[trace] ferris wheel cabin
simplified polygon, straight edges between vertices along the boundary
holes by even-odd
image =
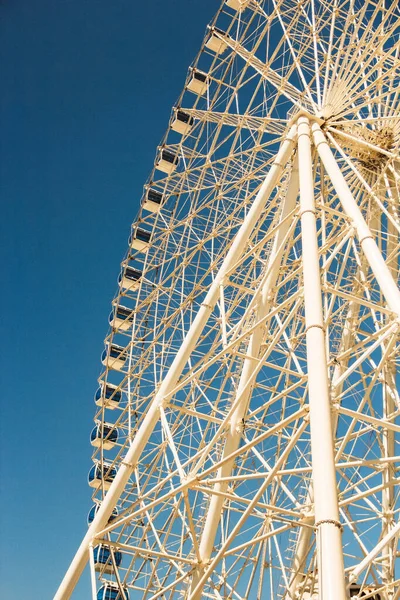
[[[121,272],[119,276],[118,281],[119,285],[124,289],[131,290],[137,289],[140,284],[140,280],[142,276],[142,272],[132,267],[126,267],[125,271]]]
[[[122,591],[121,593],[120,588],[117,583],[109,581],[105,583],[98,591],[97,596],[97,600],[130,600],[128,591],[126,586],[122,585]]]
[[[90,437],[91,445],[97,447],[103,447],[103,449],[107,450],[112,448],[118,440],[118,429],[111,424],[107,423],[102,424],[99,422],[93,429]]]
[[[160,210],[164,202],[164,196],[160,193],[152,189],[148,189],[145,197],[142,203],[142,208],[149,212],[158,213]]]
[[[131,248],[137,250],[141,252],[146,252],[149,247],[151,239],[151,232],[148,231],[142,228],[137,227],[132,233],[129,239],[129,243]]]
[[[122,398],[122,392],[117,387],[111,384],[102,382],[100,386],[97,390],[95,396],[95,402],[97,406],[103,406],[108,409],[112,410],[118,407],[120,402]]]
[[[99,463],[93,465],[89,472],[88,481],[90,487],[96,488],[103,485],[106,490],[110,488],[113,481],[117,473],[116,468],[109,463],[103,461],[103,466]]]
[[[182,135],[186,135],[190,130],[194,122],[194,118],[187,113],[177,108],[174,115],[174,119],[171,124],[171,129],[176,132]]]
[[[237,12],[239,11],[243,11],[246,7],[248,3],[248,0],[226,0],[226,5],[228,6]]]
[[[207,48],[216,54],[223,54],[228,47],[226,42],[221,39],[221,37],[228,37],[226,32],[216,27],[212,27],[207,41],[205,45]]]
[[[88,526],[92,523],[100,507],[100,504],[94,504],[91,508],[88,514],[87,518],[87,522]],[[114,508],[107,522],[108,524],[110,523],[118,517],[118,512],[117,508]]]
[[[109,323],[113,328],[118,329],[125,331],[129,330],[132,326],[134,315],[132,309],[122,306],[118,306],[109,314]]]
[[[115,344],[107,344],[105,349],[102,354],[102,364],[110,369],[120,370],[124,367],[126,359],[126,348],[120,346]]]
[[[160,153],[158,159],[156,163],[156,169],[157,169],[167,174],[171,174],[177,167],[179,163],[179,156],[167,149],[163,148]]]
[[[193,68],[191,78],[187,85],[187,89],[192,92],[198,95],[204,95],[207,91],[209,84],[209,82],[207,74],[203,72]]]
[[[108,547],[102,544],[95,547],[93,552],[94,558],[94,567],[96,571],[100,571],[110,574],[114,572],[114,568],[113,559],[114,559],[116,568],[120,566],[122,561],[122,553],[119,551],[114,551],[112,554]]]

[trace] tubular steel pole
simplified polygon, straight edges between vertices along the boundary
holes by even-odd
[[[90,567],[91,583],[92,596],[92,600],[96,600],[96,576],[95,572],[94,553],[93,546],[91,543],[89,546],[89,563]]]
[[[391,533],[394,522],[395,488],[394,480],[396,476],[395,465],[387,463],[382,473],[382,479],[385,487],[382,491],[382,505],[383,511],[382,526],[382,534],[384,538]],[[393,391],[396,387],[396,363],[393,357],[387,361],[387,365],[384,371],[383,400],[383,417],[386,419],[395,412],[396,404]],[[398,239],[398,233],[392,221],[387,219],[387,247],[386,251],[388,268],[396,282],[398,278],[399,257],[396,251]],[[389,584],[394,580],[396,560],[394,556],[395,548],[395,540],[391,539],[389,543],[382,547],[382,584]],[[385,457],[391,457],[395,455],[396,438],[394,432],[388,429],[383,429],[383,453]],[[390,187],[391,196],[397,200],[395,206],[399,206],[399,196],[394,185]],[[388,599],[392,599],[394,594],[393,590],[386,592]]]
[[[399,536],[400,532],[400,522],[397,522],[393,527],[381,540],[364,558],[349,574],[349,581],[351,582],[355,581],[362,572],[378,555],[393,539]]]
[[[305,312],[309,403],[310,409],[310,421],[315,520],[317,532],[318,582],[320,600],[346,600],[346,596],[341,527],[339,515],[334,450],[331,420],[331,410],[325,346],[325,338],[322,303],[317,233],[309,122],[307,117],[300,117],[298,121],[298,143],[300,186],[300,199]]]
[[[359,242],[373,273],[388,304],[390,309],[400,317],[400,292],[386,263],[360,210],[334,157],[323,132],[317,122],[313,123],[312,127],[314,142],[320,157],[336,191],[343,208],[347,215],[352,221],[358,236]]]
[[[147,413],[135,436],[111,486],[102,503],[55,595],[53,600],[65,600],[69,599],[86,565],[89,555],[89,545],[98,532],[105,527],[109,517],[119,498],[159,418],[159,409],[170,392],[175,386],[191,353],[195,347],[205,325],[218,299],[220,286],[229,270],[236,264],[244,249],[251,233],[264,208],[266,202],[275,186],[292,151],[296,132],[296,126],[292,126],[287,136],[282,143],[275,160],[271,166],[266,177],[227,254],[181,346],[172,363],[170,368],[157,393],[151,403]]]

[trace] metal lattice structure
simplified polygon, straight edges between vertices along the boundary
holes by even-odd
[[[93,466],[90,477],[94,502],[89,530],[55,598],[68,599],[88,560],[91,566],[94,599],[125,599],[338,600],[349,598],[400,599],[400,573],[396,571],[399,531],[399,395],[396,383],[400,302],[398,284],[400,172],[399,57],[400,10],[396,0],[226,0],[207,29],[202,48],[190,70],[143,193],[140,213],[134,224],[111,314],[95,415]]]

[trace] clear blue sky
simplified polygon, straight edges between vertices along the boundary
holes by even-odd
[[[207,24],[220,5],[219,0],[146,0],[1,0],[0,5],[0,38],[1,124],[0,147],[2,293],[1,298],[2,330],[1,509],[1,597],[17,600],[50,600],[86,528],[86,516],[91,504],[86,478],[91,465],[89,437],[94,411],[93,400],[110,305],[131,224],[137,212],[142,186],[153,163],[156,147],[165,130],[172,106],[185,82],[186,71],[199,48]],[[89,600],[88,579],[78,587],[74,599]]]

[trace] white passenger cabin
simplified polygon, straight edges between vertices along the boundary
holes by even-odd
[[[148,189],[142,203],[142,208],[148,212],[157,213],[160,211],[164,202],[164,198],[163,194],[152,189]]]
[[[226,33],[222,30],[216,27],[212,27],[210,30],[209,36],[205,46],[210,50],[216,54],[223,54],[228,46],[226,42],[221,39],[221,37],[228,37]]]
[[[120,346],[115,344],[107,344],[106,348],[103,352],[102,357],[102,364],[110,369],[118,370],[122,370],[125,364],[126,358],[126,348]]]
[[[155,166],[159,170],[167,174],[174,172],[178,165],[179,161],[179,157],[171,151],[164,148],[161,151]]]
[[[132,267],[126,267],[125,271],[120,274],[118,281],[119,285],[124,289],[129,290],[134,290],[140,287],[140,280],[142,276],[142,272]]]
[[[183,111],[179,109],[175,111],[174,118],[171,124],[171,129],[178,133],[182,135],[186,135],[190,130],[194,122],[193,117]]]
[[[204,95],[207,91],[209,84],[209,82],[207,74],[203,72],[193,68],[191,78],[187,85],[187,89],[192,92],[198,95]]]
[[[100,386],[97,390],[95,396],[95,401],[96,405],[102,407],[104,403],[104,408],[108,409],[113,410],[118,407],[121,401],[122,397],[122,393],[117,386],[101,381]]]
[[[144,229],[137,227],[133,232],[130,240],[130,244],[131,248],[136,250],[140,252],[147,252],[150,244],[151,238],[151,232],[147,231]]]
[[[241,11],[245,9],[249,1],[250,0],[226,0],[226,5],[236,11]]]

